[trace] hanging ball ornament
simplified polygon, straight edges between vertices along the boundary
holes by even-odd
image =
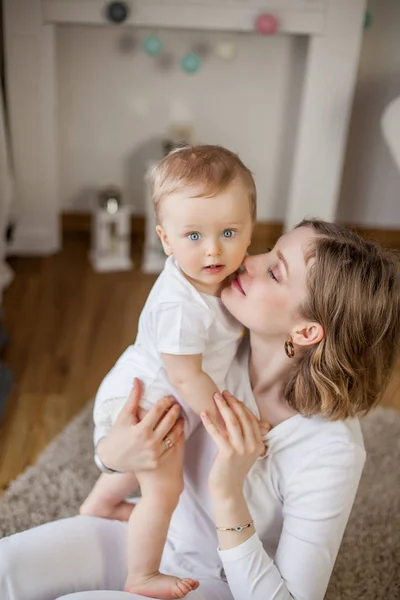
[[[228,40],[221,40],[215,44],[214,51],[215,55],[222,60],[227,61],[233,60],[236,55],[236,46],[232,41]]]
[[[122,23],[128,18],[129,14],[129,9],[128,5],[124,2],[110,2],[106,8],[106,18],[113,23],[118,24]]]
[[[201,65],[201,60],[197,53],[191,52],[182,57],[181,62],[181,68],[186,72],[190,74],[194,73],[198,71]]]
[[[196,54],[202,59],[208,58],[211,53],[211,49],[210,45],[206,42],[198,41],[200,42],[195,42],[192,47],[192,51]]]
[[[259,34],[264,35],[274,35],[278,30],[279,24],[277,19],[274,15],[267,13],[261,13],[257,18],[255,24],[255,29]]]
[[[118,43],[118,47],[121,53],[126,54],[131,54],[136,50],[138,45],[137,40],[133,33],[125,33],[119,38]]]
[[[364,22],[364,29],[369,29],[372,27],[373,23],[373,16],[371,12],[367,10],[365,13]]]
[[[154,35],[150,35],[145,38],[143,44],[143,48],[145,52],[146,53],[152,56],[156,56],[160,54],[162,52],[163,48],[162,43],[159,37]]]

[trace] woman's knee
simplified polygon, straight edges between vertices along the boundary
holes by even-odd
[[[89,518],[81,516],[77,516],[45,524],[24,532],[0,540],[0,600],[19,600],[55,598],[76,589],[95,589],[100,586],[109,586],[115,589],[121,588],[126,577],[126,524],[104,519]]]
[[[17,598],[12,593],[12,576],[15,571],[13,567],[16,563],[16,554],[13,550],[13,547],[11,542],[11,538],[4,538],[0,540],[0,596],[1,600],[13,600]]]

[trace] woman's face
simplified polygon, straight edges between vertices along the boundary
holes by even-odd
[[[221,298],[224,304],[231,314],[252,332],[268,337],[280,339],[286,339],[300,318],[299,307],[306,298],[307,293],[306,278],[312,259],[306,264],[307,252],[316,236],[315,232],[311,228],[303,227],[294,230],[280,237],[274,248],[266,254],[246,257],[243,272],[233,281],[231,285],[222,291]]]

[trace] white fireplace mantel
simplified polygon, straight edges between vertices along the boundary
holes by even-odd
[[[366,0],[128,0],[129,15],[124,24],[142,27],[166,27],[246,32],[254,31],[255,18],[262,12],[272,12],[279,20],[279,35],[308,35],[309,39],[285,224],[288,228],[305,216],[317,216],[330,220],[335,219],[349,119],[356,79],[362,36]],[[17,188],[21,207],[16,235],[11,249],[13,253],[51,253],[60,249],[58,186],[57,109],[55,43],[57,26],[64,23],[100,25],[107,23],[105,8],[110,3],[100,0],[3,0],[4,9],[7,91],[10,114],[10,124]]]
[[[149,27],[165,27],[230,31],[254,31],[254,22],[258,13],[267,12],[277,17],[281,33],[298,34],[318,34],[323,32],[325,20],[325,0],[168,0],[137,0],[125,2],[129,9],[129,14],[124,24],[129,25]],[[45,22],[54,24],[69,23],[103,24],[107,21],[104,8],[111,3],[101,0],[43,0],[43,18]]]

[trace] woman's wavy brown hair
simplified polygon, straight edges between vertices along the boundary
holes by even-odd
[[[286,387],[285,394],[290,405],[303,415],[320,414],[332,421],[345,418],[362,416],[378,403],[390,377],[397,357],[400,334],[400,265],[397,255],[375,243],[365,241],[349,230],[338,225],[317,220],[305,220],[295,227],[310,227],[318,234],[307,258],[316,257],[310,268],[308,280],[308,300],[301,308],[302,317],[321,324],[325,334],[319,343],[299,353],[292,376]]]

